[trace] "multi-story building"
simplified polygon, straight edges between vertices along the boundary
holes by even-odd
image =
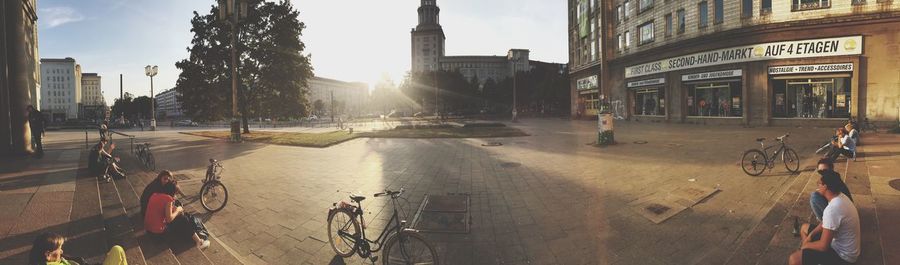
[[[754,0],[726,1],[720,0],[682,1],[648,0],[623,0],[603,1],[569,0],[570,63],[572,67],[572,90],[574,94],[592,87],[596,75],[599,94],[608,98],[616,114],[627,118],[676,122],[757,125],[833,125],[844,122],[850,117],[896,123],[900,114],[900,81],[896,78],[900,67],[896,48],[900,43],[900,2],[865,0],[832,1],[824,0],[794,0],[788,1]],[[600,42],[588,45],[599,48],[599,70],[585,65],[583,57],[595,58],[581,45],[595,36],[583,37],[585,32],[599,34]]]
[[[181,103],[176,99],[180,94],[173,88],[161,92],[156,95],[154,99],[156,106],[156,115],[157,119],[162,120],[176,120],[184,118],[184,115]]]
[[[50,114],[51,119],[55,122],[59,122],[69,119],[74,119],[78,118],[79,110],[79,105],[82,100],[82,91],[81,68],[73,58],[68,57],[63,59],[42,58],[41,61],[42,93],[41,100],[42,111]]]
[[[600,81],[603,67],[603,46],[601,29],[603,14],[600,10],[601,1],[577,0],[569,0],[569,21],[568,25],[569,39],[569,68],[572,88],[571,100],[572,115],[578,117],[588,117],[597,115],[600,101]]]
[[[105,99],[102,94],[101,85],[101,77],[96,73],[83,73],[81,78],[82,90],[82,104],[85,106],[106,105]]]
[[[529,58],[529,49],[510,49],[505,56],[474,56],[470,55],[458,56],[445,56],[445,43],[446,37],[439,22],[440,9],[437,5],[435,0],[421,0],[421,5],[418,9],[419,24],[411,31],[411,72],[423,72],[439,70],[448,71],[459,71],[467,80],[478,79],[480,84],[490,79],[498,82],[512,75],[513,70],[520,72],[526,72],[532,69]]]
[[[314,105],[316,101],[321,101],[325,107],[324,112],[331,113],[332,107],[334,107],[334,113],[339,114],[361,115],[370,110],[369,101],[369,92],[367,84],[358,82],[347,82],[319,77],[313,77],[307,81],[309,92],[309,104]]]

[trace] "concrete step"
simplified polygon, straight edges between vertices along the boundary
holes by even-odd
[[[73,203],[68,230],[66,237],[68,238],[66,246],[66,251],[75,255],[83,257],[88,261],[97,263],[101,262],[110,246],[106,240],[104,225],[104,220],[102,214],[98,183],[95,176],[91,175],[87,167],[87,151],[82,151],[80,157],[76,178],[75,191],[73,199]]]

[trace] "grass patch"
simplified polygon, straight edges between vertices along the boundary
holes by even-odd
[[[351,134],[345,131],[340,131],[325,133],[274,132],[262,131],[255,131],[248,134],[241,134],[244,141],[284,145],[322,148],[327,147],[360,137],[377,138],[484,138],[529,136],[524,132],[516,128],[506,127],[486,127],[464,128],[457,127],[447,128],[435,128],[397,129],[380,131],[355,133]],[[229,139],[231,131],[198,131],[194,132],[181,132],[184,134],[221,139]]]

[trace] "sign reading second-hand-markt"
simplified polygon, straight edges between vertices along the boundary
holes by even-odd
[[[627,67],[625,73],[626,78],[700,67],[743,62],[777,59],[804,58],[850,55],[858,55],[862,53],[862,36],[848,36],[835,38],[815,39],[776,42],[734,47],[730,48],[709,51],[674,57],[638,65]]]

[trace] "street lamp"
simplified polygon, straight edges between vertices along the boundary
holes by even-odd
[[[151,117],[150,130],[153,131],[156,129],[155,111],[155,107],[154,103],[155,97],[153,87],[153,77],[158,74],[158,66],[154,66],[146,65],[145,68],[145,74],[150,77],[151,91],[150,96],[151,102]]]
[[[517,89],[516,78],[517,66],[519,58],[520,57],[516,54],[515,53],[512,57],[513,63],[512,68],[513,74],[512,72],[513,82],[513,100],[512,113],[512,117],[511,121],[514,122],[518,122],[517,117]]]
[[[219,19],[228,22],[231,28],[230,40],[231,44],[232,92],[232,109],[231,136],[230,140],[233,142],[241,142],[240,127],[240,115],[237,105],[237,93],[238,85],[236,37],[237,25],[240,19],[246,18],[248,9],[246,0],[218,0],[219,12]]]

